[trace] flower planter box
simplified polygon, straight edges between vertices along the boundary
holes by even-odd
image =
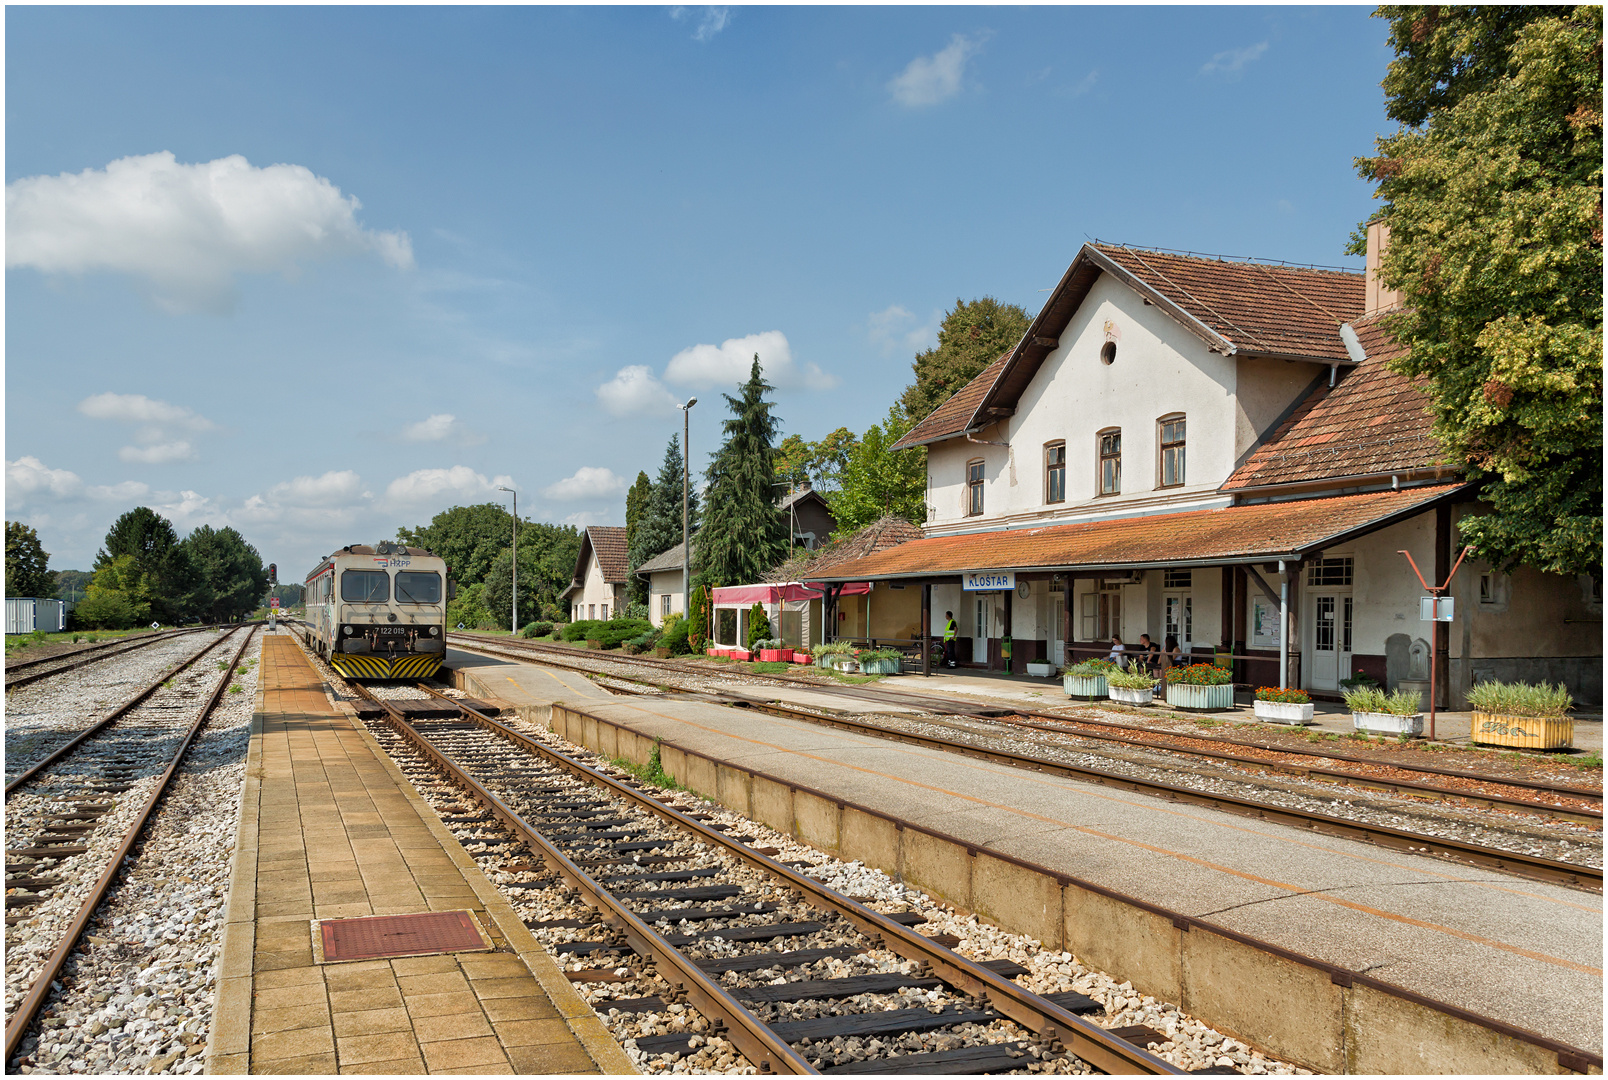
[[[791,662],[793,653],[791,649],[759,649],[759,659],[763,662]]]
[[[1310,703],[1297,703],[1277,702],[1257,700],[1254,704],[1254,712],[1257,719],[1267,722],[1302,725],[1313,723],[1314,705]]]
[[[851,657],[840,654],[835,654],[828,657],[828,666],[842,673],[851,674],[860,672],[860,665],[858,661]]]
[[[1063,677],[1063,687],[1068,696],[1090,700],[1107,696],[1108,689],[1106,676],[1076,676],[1068,674]]]
[[[652,651],[655,657],[662,658],[670,658],[672,651],[669,647],[661,646],[655,646]]]
[[[1055,665],[1045,662],[1037,662],[1029,661],[1026,666],[1028,675],[1035,677],[1051,677],[1055,672]]]
[[[1375,734],[1421,736],[1423,732],[1423,714],[1399,715],[1386,713],[1352,712],[1354,730]]]
[[[868,675],[896,675],[902,673],[902,663],[900,657],[893,658],[860,660],[860,671]]]
[[[1546,718],[1510,716],[1475,711],[1472,715],[1471,738],[1478,743],[1532,749],[1559,749],[1572,746],[1573,718]]]
[[[1153,704],[1154,688],[1132,688],[1113,686],[1109,686],[1108,690],[1111,701],[1140,706]]]
[[[717,658],[723,654],[723,650],[718,649],[714,647],[708,647],[706,650],[707,655],[712,658]]]
[[[1233,685],[1229,683],[1214,685],[1200,685],[1177,683],[1169,683],[1166,689],[1166,702],[1176,708],[1199,710],[1224,710],[1233,708]]]
[[[792,661],[794,664],[807,665],[814,663],[810,654],[793,649],[792,656]]]
[[[752,654],[749,650],[740,649],[736,650],[731,650],[727,653],[733,660],[746,662],[752,660]]]

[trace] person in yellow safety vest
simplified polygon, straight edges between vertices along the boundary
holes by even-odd
[[[949,668],[957,668],[956,655],[957,626],[952,611],[946,611],[946,621],[943,640],[945,666]]]

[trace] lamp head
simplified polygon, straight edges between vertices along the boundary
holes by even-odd
[[[688,410],[697,404],[697,397],[691,397],[682,407],[683,410]]]

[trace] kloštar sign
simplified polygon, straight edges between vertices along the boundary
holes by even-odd
[[[1014,572],[1006,572],[968,572],[963,575],[963,591],[1012,591],[1016,585]]]

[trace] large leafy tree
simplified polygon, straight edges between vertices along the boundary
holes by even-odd
[[[772,388],[763,378],[758,354],[752,361],[750,378],[741,388],[739,396],[723,395],[734,415],[723,423],[724,440],[707,470],[706,509],[695,555],[695,570],[703,583],[736,584],[758,581],[762,572],[781,561],[789,551],[788,525],[775,509],[775,449],[777,421],[765,396]]]
[[[575,527],[521,522],[518,553],[519,626],[544,616],[550,618],[561,613],[557,601],[558,594],[571,583],[580,546],[580,533]],[[482,580],[481,602],[501,626],[506,624],[510,613],[513,558],[511,547],[506,547],[493,560]]]
[[[54,578],[54,591],[50,594],[61,599],[73,602],[84,596],[93,576],[90,572],[74,570],[55,571]]]
[[[891,407],[883,422],[868,429],[855,445],[843,470],[840,488],[830,496],[830,505],[838,526],[834,536],[848,535],[874,522],[886,514],[893,514],[920,525],[926,518],[926,464],[924,447],[895,452],[889,448],[914,425],[898,405]]]
[[[439,513],[425,526],[398,529],[397,539],[407,545],[425,548],[445,560],[455,581],[465,584],[482,582],[498,555],[511,546],[513,541],[513,518],[507,508],[494,502],[469,506],[456,506]],[[520,521],[521,543],[532,523]]]
[[[777,482],[792,485],[808,482],[815,489],[824,493],[836,490],[840,484],[844,470],[857,442],[855,434],[846,427],[840,427],[818,441],[810,442],[795,434],[787,436],[777,448],[776,455]]]
[[[75,608],[73,614],[76,623],[82,627],[122,629],[145,623],[152,615],[153,583],[151,577],[141,570],[138,558],[133,553],[123,553],[99,562],[85,597]]]
[[[54,593],[55,579],[48,569],[49,554],[45,552],[35,530],[19,522],[6,521],[6,571],[5,592],[8,597],[51,597]]]
[[[194,575],[194,586],[190,596],[191,610],[213,622],[224,622],[249,614],[261,603],[268,590],[268,575],[258,552],[240,533],[231,527],[217,529],[203,524],[194,530],[182,541],[182,548]]]
[[[1459,529],[1487,561],[1509,567],[1521,562],[1561,574],[1600,571],[1602,559],[1602,7],[1381,7],[1397,55],[1384,82],[1388,114],[1405,126],[1377,141],[1377,156],[1357,159],[1361,175],[1376,182],[1391,240],[1380,270],[1382,282],[1403,292],[1403,310],[1388,323],[1407,350],[1396,369],[1428,380],[1436,434],[1451,461],[1466,462],[1493,512],[1463,519]]]
[[[924,418],[1008,349],[1015,346],[1029,327],[1031,319],[1022,307],[985,296],[970,302],[957,299],[954,307],[945,315],[938,333],[938,345],[917,355],[914,362],[915,382],[906,389],[899,403],[905,413],[916,421]]]
[[[195,572],[171,522],[149,507],[139,506],[121,515],[110,528],[92,566],[98,572],[120,556],[133,558],[138,570],[138,577],[149,589],[148,613],[163,622],[172,623],[193,612],[189,600],[199,584]]]
[[[683,534],[683,460],[679,436],[673,435],[667,446],[664,458],[645,510],[636,532],[630,539],[629,556],[632,570],[682,542]],[[698,531],[700,504],[696,487],[689,487],[687,510],[689,532]],[[646,582],[642,582],[642,592],[637,598],[639,602],[646,602]],[[633,588],[642,580],[633,573]]]

